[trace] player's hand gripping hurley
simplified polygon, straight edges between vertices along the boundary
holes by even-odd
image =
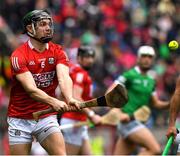
[[[97,98],[91,99],[93,100],[86,101],[79,103],[80,107],[80,108],[93,107],[101,106],[104,107],[111,107],[120,108],[124,106],[127,103],[128,99],[127,92],[125,88],[122,85],[118,84],[108,93],[103,96]],[[56,111],[52,108],[50,108],[48,109],[36,112],[33,113],[33,116],[36,121],[38,120],[40,116],[50,113],[55,112]],[[75,110],[69,109],[71,110],[66,110],[69,111],[77,111]],[[63,113],[62,110],[61,113]]]
[[[167,142],[163,151],[162,156],[165,156],[169,154],[169,151],[173,142],[174,138],[173,134],[172,136],[170,136]]]

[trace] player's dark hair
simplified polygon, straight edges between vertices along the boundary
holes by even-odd
[[[78,51],[77,56],[85,57],[92,56],[90,57],[95,57],[95,51],[92,47],[86,46],[82,46],[78,48]]]
[[[22,20],[23,28],[23,33],[25,33],[29,36],[35,39],[40,42],[44,43],[48,43],[52,38],[54,30],[52,17],[51,16],[49,11],[47,10],[34,10],[30,12],[25,15]],[[36,24],[37,26],[37,21],[43,20],[44,19],[49,19],[51,22],[51,28],[52,32],[51,36],[43,37],[39,38],[35,37],[36,32],[35,30]],[[31,25],[30,24],[32,25],[33,33],[27,31],[27,25]]]
[[[27,30],[26,31],[26,26],[34,22],[35,23],[40,20],[45,18],[50,19],[51,19],[50,12],[47,10],[34,10],[29,12],[23,17],[22,22],[24,34]]]

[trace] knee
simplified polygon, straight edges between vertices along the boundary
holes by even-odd
[[[152,146],[154,147],[150,149],[152,154],[153,155],[157,155],[161,154],[161,148],[159,144],[155,145],[157,146]]]
[[[66,155],[66,151],[65,150],[60,148],[56,148],[55,150],[51,149],[46,149],[47,153],[50,155]]]

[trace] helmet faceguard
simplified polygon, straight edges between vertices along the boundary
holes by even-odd
[[[24,33],[28,33],[26,34],[33,38],[37,40],[42,43],[47,43],[51,40],[52,40],[54,30],[52,17],[50,15],[48,11],[44,10],[36,10],[32,11],[28,13],[24,16],[23,21],[22,19],[23,25]],[[36,33],[35,27],[37,26],[37,22],[41,21],[42,20],[44,19],[49,19],[51,23],[50,28],[51,26],[51,35],[49,36],[39,38],[35,37]],[[29,32],[26,27],[28,26],[26,25],[31,25],[32,27],[33,33]]]
[[[77,56],[86,57],[90,57],[88,56],[95,57],[95,50],[92,48],[88,46],[82,46],[78,48],[78,52]]]

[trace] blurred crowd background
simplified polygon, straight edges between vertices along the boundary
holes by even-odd
[[[35,9],[48,9],[53,15],[55,30],[53,41],[62,45],[67,53],[71,61],[75,62],[77,49],[82,44],[92,46],[96,51],[96,62],[93,69],[90,72],[93,78],[94,92],[95,97],[102,95],[108,87],[119,74],[135,65],[136,61],[136,55],[138,47],[145,44],[153,46],[155,48],[157,57],[153,67],[152,74],[157,79],[157,91],[160,98],[166,100],[170,99],[175,87],[176,79],[180,72],[180,49],[171,52],[167,46],[169,41],[176,40],[180,43],[180,0],[0,0],[0,121],[0,146],[0,154],[5,154],[8,152],[7,139],[7,133],[6,114],[9,98],[9,91],[11,84],[11,77],[9,57],[14,49],[22,43],[27,41],[28,37],[22,33],[21,18],[28,12]],[[161,111],[153,109],[150,124],[151,127],[157,126],[155,127],[167,126],[168,116],[168,111]],[[97,110],[100,114],[104,114],[104,110]],[[114,133],[110,127],[110,135]]]

